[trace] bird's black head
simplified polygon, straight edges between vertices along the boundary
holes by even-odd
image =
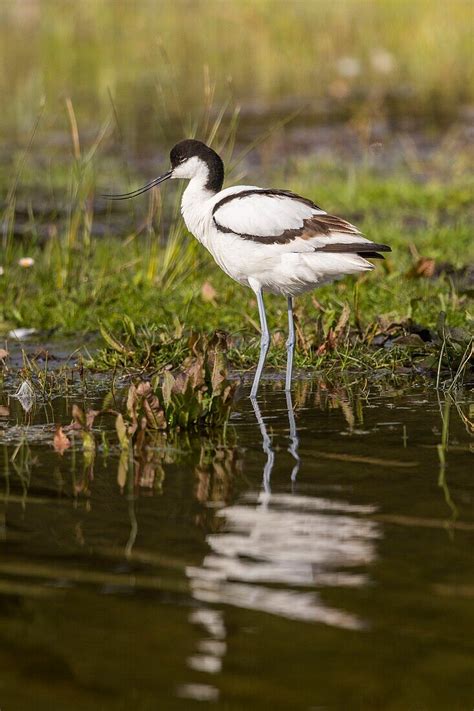
[[[173,178],[193,178],[207,170],[207,175],[205,187],[212,192],[217,192],[221,190],[224,178],[224,167],[223,162],[217,153],[212,149],[200,141],[193,139],[187,139],[180,142],[173,147],[170,153],[170,158]]]

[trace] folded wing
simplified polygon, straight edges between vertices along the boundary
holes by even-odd
[[[356,253],[369,258],[383,258],[379,252],[392,250],[387,245],[377,244],[365,238],[355,226],[343,219],[328,214],[311,201],[288,191],[251,188],[235,193],[230,193],[217,202],[213,209],[213,222],[218,231],[235,235],[244,240],[249,240],[257,244],[279,245],[282,252],[311,252]]]

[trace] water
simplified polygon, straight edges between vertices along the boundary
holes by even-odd
[[[472,452],[467,395],[460,394],[455,401],[438,396],[433,389],[392,386],[335,388],[308,379],[297,384],[292,404],[287,402],[279,382],[266,382],[257,412],[247,398],[240,399],[225,438],[166,441],[123,491],[117,483],[118,454],[113,445],[113,419],[97,421],[95,460],[85,458],[79,441],[62,455],[52,449],[54,422],[69,423],[74,395],[34,406],[26,415],[19,402],[4,395],[2,405],[9,403],[10,415],[0,417],[1,546],[0,551],[0,705],[1,709],[183,709],[205,707],[229,709],[469,709],[474,698],[472,621],[474,597]],[[100,407],[104,396],[98,389],[85,404]]]

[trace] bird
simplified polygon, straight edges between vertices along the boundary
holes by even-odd
[[[211,254],[218,265],[229,277],[253,290],[256,297],[261,328],[260,353],[250,393],[251,400],[256,398],[270,343],[270,334],[267,322],[263,297],[264,292],[286,297],[288,318],[287,356],[285,390],[291,391],[295,336],[293,309],[294,297],[347,275],[371,270],[375,267],[368,259],[384,259],[382,252],[391,252],[391,247],[368,240],[353,224],[322,209],[310,199],[285,189],[263,188],[252,185],[238,185],[223,189],[224,177],[224,163],[216,151],[197,139],[186,139],[177,143],[170,152],[170,170],[136,190],[121,194],[103,195],[106,199],[121,200],[136,197],[170,179],[182,179],[190,181],[182,195],[181,213],[188,230]]]

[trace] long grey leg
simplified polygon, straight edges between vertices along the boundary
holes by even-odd
[[[261,334],[260,355],[250,395],[252,399],[256,397],[262,372],[265,362],[270,343],[270,335],[267,324],[262,292],[261,288],[259,287],[254,289],[256,294],[261,326]]]
[[[286,343],[287,355],[287,360],[286,379],[285,390],[290,392],[291,388],[292,375],[293,358],[295,343],[295,335],[293,313],[293,308],[292,297],[288,296],[288,317],[289,335]]]

